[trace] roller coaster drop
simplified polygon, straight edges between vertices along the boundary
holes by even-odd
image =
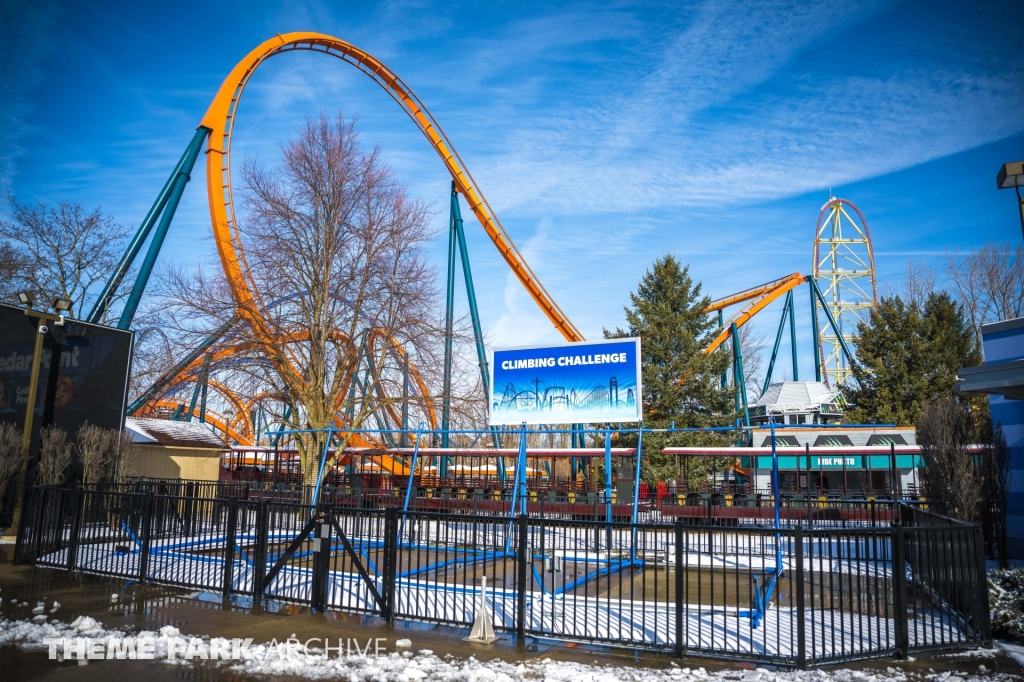
[[[291,407],[280,396],[264,391],[244,401],[226,385],[211,378],[212,370],[247,349],[233,333],[235,325],[246,324],[261,341],[289,344],[302,339],[280,336],[265,323],[267,306],[257,290],[247,267],[233,202],[231,171],[231,141],[242,95],[254,71],[270,57],[296,50],[321,52],[347,62],[375,81],[402,107],[441,158],[452,177],[443,399],[441,409],[441,446],[448,446],[451,350],[456,249],[461,260],[484,387],[489,376],[458,197],[462,196],[503,258],[550,321],[568,342],[584,339],[531,270],[438,123],[410,88],[384,64],[347,42],[316,32],[281,33],[252,50],[226,77],[186,149],[141,225],[87,319],[94,323],[103,318],[125,276],[148,238],[151,242],[117,324],[120,329],[130,328],[180,199],[205,142],[207,189],[214,239],[238,312],[129,405],[129,414],[140,415],[171,411],[173,418],[208,422],[238,444],[253,445],[264,439],[275,441],[270,410],[260,408],[266,400],[285,405],[285,420]],[[833,333],[829,337],[849,360],[851,352],[830,308],[813,278],[794,274],[713,302],[708,311],[719,315],[719,329],[705,352],[714,352],[731,340],[737,403],[749,425],[746,388],[737,330],[777,298],[787,297],[765,383],[765,387],[773,372],[787,317],[790,323],[794,379],[798,378],[793,289],[807,281],[811,293],[816,375],[821,380],[820,340],[817,311],[822,310]],[[377,433],[388,434],[379,438],[361,437],[352,443],[358,446],[404,446],[411,419],[420,421],[433,431],[439,426],[428,388],[407,353],[399,345],[372,328],[364,332],[362,357],[349,379],[354,392],[380,390],[370,386],[383,369],[373,366],[374,349],[390,355],[402,376],[403,406],[401,416],[388,409],[377,415]],[[206,409],[207,390],[214,389],[229,407],[220,415]],[[284,353],[274,368],[283,374],[300,378],[302,371]],[[595,396],[548,396],[550,389],[533,400],[588,400]],[[387,462],[393,474],[409,472],[404,463]],[[722,311],[741,302],[746,304],[726,321]],[[194,387],[188,407],[178,397],[190,386]],[[419,417],[409,414],[409,402],[416,401],[422,413]],[[614,386],[599,390],[605,399],[616,393]],[[524,396],[505,396],[501,400],[524,400]],[[391,431],[403,433],[397,442]],[[627,394],[626,401],[639,399]]]

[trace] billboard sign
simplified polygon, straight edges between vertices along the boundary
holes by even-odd
[[[488,397],[488,421],[490,425],[597,423],[640,421],[642,400],[640,338],[626,338],[549,346],[496,349],[489,352],[491,393]]]
[[[70,440],[84,421],[105,428],[122,429],[123,423],[134,334],[129,331],[69,319],[61,329],[51,325],[44,339],[34,420],[33,449],[37,440],[39,427],[52,423],[66,430]],[[28,393],[37,322],[25,314],[22,308],[0,304],[0,421],[12,422],[21,429],[28,406]]]

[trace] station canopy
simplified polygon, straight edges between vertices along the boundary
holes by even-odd
[[[810,381],[786,381],[770,384],[766,392],[750,407],[751,417],[760,416],[811,413],[817,413],[823,415],[841,415],[842,411],[836,393],[822,382]]]

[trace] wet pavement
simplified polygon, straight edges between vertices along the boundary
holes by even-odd
[[[490,646],[462,642],[469,630],[422,623],[398,621],[392,626],[376,618],[336,613],[317,614],[304,607],[282,604],[255,610],[245,598],[224,603],[218,595],[89,576],[70,576],[60,571],[13,565],[0,560],[0,616],[9,620],[31,619],[33,605],[42,600],[49,608],[55,600],[61,607],[49,617],[69,623],[79,616],[91,616],[108,629],[114,628],[132,631],[156,630],[165,625],[175,626],[185,635],[251,638],[256,642],[283,641],[293,636],[302,641],[315,638],[366,640],[383,637],[386,652],[396,651],[396,640],[411,639],[413,651],[429,649],[439,656],[449,655],[463,659],[473,656],[483,661],[499,658],[510,663],[545,658],[596,665],[639,666],[647,668],[668,668],[676,662],[667,655],[529,639],[520,647],[509,634]],[[83,666],[76,661],[49,661],[45,653],[25,653],[13,647],[0,647],[0,679],[7,681],[54,679],[107,681],[145,678],[147,682],[182,680],[201,682],[230,682],[249,678],[224,666],[205,663],[171,665],[160,661],[95,661]],[[891,666],[923,676],[934,672],[952,671],[975,672],[982,663],[988,671],[1024,676],[1017,664],[1000,652],[994,656],[974,657],[936,656],[909,661],[875,660],[842,667],[879,671]],[[748,664],[726,664],[688,658],[680,664],[712,670],[756,667]],[[12,606],[11,599],[18,599],[20,606]]]

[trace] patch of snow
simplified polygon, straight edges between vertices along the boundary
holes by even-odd
[[[1024,646],[1015,643],[1000,641],[996,641],[996,645],[1015,661],[1018,665],[1024,668]]]
[[[736,682],[881,682],[885,680],[907,682],[908,676],[899,668],[856,670],[770,671],[762,669],[740,671],[729,669],[714,672],[675,665],[662,669],[606,665],[592,665],[547,659],[516,663],[499,660],[481,661],[473,657],[461,659],[450,656],[441,659],[428,649],[401,652],[387,651],[377,655],[329,655],[319,648],[304,648],[297,640],[250,645],[241,660],[218,661],[217,665],[241,674],[274,676],[291,675],[311,680],[345,679],[351,682],[412,682],[436,680],[450,682],[519,682],[523,680],[543,680],[547,682]],[[184,636],[174,626],[163,626],[158,632],[146,631],[131,633],[105,628],[93,618],[81,616],[70,623],[0,619],[0,646],[15,646],[26,652],[48,652],[50,638],[92,637],[124,645],[153,647],[154,658],[188,666],[189,661],[180,659],[196,654],[199,659],[216,658],[215,652],[231,645],[231,641],[220,638]],[[1007,675],[993,674],[980,665],[977,672],[932,673],[926,677],[931,682],[1001,681],[1015,679]],[[402,639],[393,644],[408,649],[413,645],[410,639]]]

